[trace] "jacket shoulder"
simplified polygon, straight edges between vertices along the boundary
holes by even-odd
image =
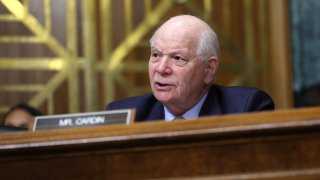
[[[216,97],[217,95],[218,100],[223,107],[226,111],[243,112],[259,111],[268,110],[273,110],[274,108],[274,103],[271,97],[264,91],[258,88],[253,87],[239,86],[223,86],[217,85],[215,86],[214,86]]]
[[[149,95],[141,96],[136,96],[127,98],[114,101],[108,104],[107,103],[106,110],[124,109],[132,108],[136,108],[142,106],[151,102],[155,99],[152,94],[147,94]]]
[[[136,121],[155,120],[163,119],[163,107],[160,102],[157,101],[155,97],[151,94],[147,94],[149,95],[141,96],[137,96],[119,100],[111,102],[106,106],[106,110],[128,109],[135,109],[136,111]]]

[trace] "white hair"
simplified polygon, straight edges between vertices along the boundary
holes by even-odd
[[[200,36],[198,40],[198,44],[196,52],[197,52],[197,55],[202,56],[211,57],[209,56],[214,56],[218,58],[220,56],[220,52],[219,43],[216,33],[209,27],[210,28],[207,28],[202,31],[201,30]]]

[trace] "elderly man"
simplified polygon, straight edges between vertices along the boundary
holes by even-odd
[[[203,116],[250,112],[255,111],[270,110],[274,110],[274,104],[269,95],[259,89],[247,87],[227,87],[214,84],[214,78],[218,68],[219,46],[217,36],[210,26],[203,21],[193,16],[187,15],[182,15],[171,18],[160,27],[154,34],[150,41],[151,45],[151,56],[149,62],[149,75],[151,87],[153,93],[145,96],[134,97],[113,102],[107,106],[107,110],[134,108],[137,110],[136,115],[136,121],[159,120],[164,119],[167,121],[171,121],[177,118],[192,119]]]

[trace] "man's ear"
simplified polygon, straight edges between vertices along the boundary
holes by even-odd
[[[205,81],[206,84],[209,84],[214,81],[214,78],[218,68],[219,62],[218,58],[213,56],[212,56],[208,58],[207,61],[205,72],[206,72],[204,81]]]

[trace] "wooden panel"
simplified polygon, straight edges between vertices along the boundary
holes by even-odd
[[[147,123],[139,123],[131,125],[116,125],[104,127],[68,130],[59,130],[1,134],[0,139],[0,170],[1,180],[9,179],[120,179],[165,178],[198,178],[203,177],[231,179],[240,175],[249,179],[288,179],[287,177],[295,175],[303,177],[319,178],[320,158],[320,108],[292,110],[212,117],[207,117],[196,120],[189,120],[169,122],[162,121]]]
[[[269,11],[270,18],[270,45],[271,77],[273,88],[271,92],[271,95],[275,101],[276,107],[277,109],[281,109],[293,107],[293,92],[292,77],[293,79],[290,46],[289,41],[290,43],[289,24],[289,13],[288,6],[289,2],[285,0],[270,0],[270,13]]]

